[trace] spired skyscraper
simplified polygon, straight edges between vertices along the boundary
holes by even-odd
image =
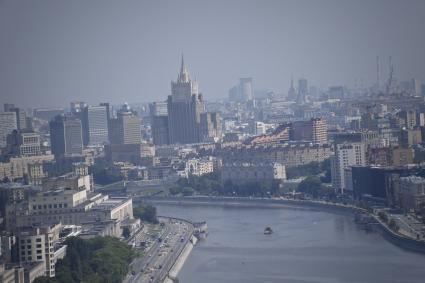
[[[201,141],[200,129],[201,115],[204,111],[204,104],[202,96],[198,91],[198,85],[196,81],[191,80],[189,73],[184,63],[183,55],[182,57],[180,72],[176,81],[171,83],[171,95],[168,96],[167,104],[168,114],[168,121],[169,143],[172,144],[176,144],[197,143]]]

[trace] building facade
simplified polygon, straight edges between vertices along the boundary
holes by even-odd
[[[198,85],[196,81],[191,80],[190,76],[182,58],[181,66],[177,81],[171,83],[171,89],[172,93],[167,99],[168,118],[169,140],[170,144],[181,144],[196,143],[200,142],[200,117],[204,110],[204,104],[202,96],[198,91]]]
[[[7,136],[13,132],[13,130],[17,130],[18,128],[16,113],[14,112],[0,112],[0,148],[6,147],[7,145]]]
[[[331,157],[331,175],[333,188],[337,191],[344,193],[345,185],[346,185],[345,178],[345,169],[352,166],[359,165],[366,165],[366,158],[365,147],[363,143],[344,143],[340,144],[335,144],[335,155]]]
[[[279,163],[271,162],[273,163],[266,162],[262,163],[232,162],[225,162],[222,166],[221,176],[221,180],[223,184],[229,181],[235,184],[253,183],[257,182],[278,181],[282,181],[286,180],[286,173],[284,164]]]
[[[83,147],[82,130],[82,125],[80,120],[76,118],[70,117],[60,116],[56,116],[55,119],[50,122],[50,133],[51,149],[53,154],[57,157],[67,155],[78,154],[82,154]]]

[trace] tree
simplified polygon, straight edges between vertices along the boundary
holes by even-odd
[[[386,213],[382,211],[381,210],[378,214],[378,216],[383,222],[388,223],[388,217]]]
[[[67,246],[67,253],[65,257],[57,262],[56,267],[56,278],[42,277],[37,278],[34,282],[39,283],[63,283],[86,282],[97,283],[106,282],[117,283],[122,281],[127,273],[129,264],[134,257],[134,253],[131,247],[115,238],[107,237],[97,237],[92,239],[86,240],[76,237],[71,237],[64,242]]]
[[[301,182],[298,186],[297,191],[300,192],[310,195],[314,197],[318,197],[321,193],[322,189],[322,184],[319,178],[314,176],[310,176],[312,177],[308,177]]]
[[[117,182],[123,180],[122,176],[117,172],[114,171],[110,168],[108,163],[103,159],[97,159],[93,166],[90,167],[90,173],[94,175],[93,176],[94,182],[101,185],[105,185]]]
[[[156,207],[149,205],[143,205],[133,208],[133,213],[134,217],[141,219],[143,221],[152,223],[156,224],[160,222],[158,221],[157,216],[157,212]]]
[[[389,222],[389,228],[395,232],[398,232],[399,228],[399,227],[394,219],[391,219]]]

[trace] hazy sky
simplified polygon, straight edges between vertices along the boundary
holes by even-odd
[[[26,1],[22,0],[0,0],[0,102],[16,103],[22,107],[55,106],[67,106],[71,100],[82,100],[94,104],[105,100],[114,103],[165,100],[170,91],[170,81],[176,79],[182,51],[192,76],[197,78],[201,91],[207,99],[223,98],[239,77],[252,76],[256,89],[270,89],[276,92],[287,92],[291,76],[308,78],[310,84],[326,88],[330,85],[344,84],[352,87],[356,79],[370,85],[375,79],[375,62],[377,54],[381,56],[382,76],[387,76],[388,56],[392,54],[396,76],[402,80],[416,77],[425,80],[425,0],[392,1],[388,0],[245,1],[179,1],[71,0],[67,1],[53,0]]]

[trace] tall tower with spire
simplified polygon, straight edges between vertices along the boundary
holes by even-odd
[[[168,112],[168,120],[169,140],[171,144],[177,144],[196,143],[201,141],[199,130],[200,128],[200,116],[204,111],[204,104],[202,96],[198,91],[198,85],[196,81],[192,80],[184,62],[184,58],[182,54],[180,70],[176,81],[171,82],[171,95],[168,96],[167,104]]]

